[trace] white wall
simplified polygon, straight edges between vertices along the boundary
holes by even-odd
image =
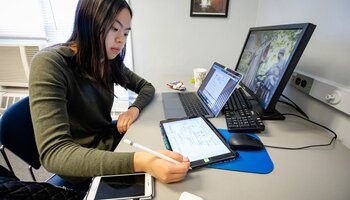
[[[350,89],[350,25],[350,0],[292,0],[265,0],[259,2],[256,25],[265,25],[291,23],[310,22],[317,25],[312,37],[302,56],[296,69],[297,70],[343,85],[344,88]],[[288,86],[283,93],[292,99],[314,120],[330,128],[338,133],[340,139],[344,144],[350,148],[350,116],[332,108],[325,104],[317,100],[298,91],[290,86]]]
[[[229,67],[234,68],[242,48],[248,30],[251,26],[306,22],[311,22],[318,25],[296,69],[342,84],[349,88],[350,81],[348,77],[350,70],[348,66],[350,62],[350,13],[350,0],[266,0],[262,1],[254,0],[230,0],[228,18],[216,18],[190,17],[190,0],[131,0],[130,4],[134,12],[132,31],[133,36],[134,70],[139,74],[152,82],[157,82],[163,75],[172,74],[180,75],[185,74],[192,74],[193,67],[200,67],[209,68],[215,60]],[[284,93],[293,100],[314,120],[336,131],[343,143],[350,148],[350,117],[298,91],[288,85]]]
[[[317,25],[313,35],[298,65],[298,70],[330,80],[341,84],[350,87],[350,80],[349,76],[350,72],[350,25],[350,1],[348,0],[289,0],[260,0],[257,18],[257,25],[265,25],[289,23],[311,22]]]
[[[134,13],[132,24],[134,63],[134,70],[141,75],[151,81],[155,81],[165,74],[191,74],[194,67],[203,67],[209,69],[213,62],[216,61],[232,68],[236,63],[249,27],[255,24],[258,2],[257,0],[235,0],[230,2],[229,9],[228,18],[190,17],[190,0],[131,0],[130,3]]]

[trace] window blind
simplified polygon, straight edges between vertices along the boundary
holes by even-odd
[[[46,40],[46,33],[45,35],[43,20],[41,15],[41,11],[40,4],[39,0],[0,0],[0,39],[35,39]]]

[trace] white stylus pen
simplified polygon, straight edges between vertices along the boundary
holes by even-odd
[[[148,148],[144,146],[134,142],[128,139],[123,139],[124,143],[129,144],[127,145],[133,146],[140,149],[152,154],[166,160],[175,164],[180,164],[180,162],[169,157],[162,154],[158,152]],[[192,169],[191,167],[188,169]]]

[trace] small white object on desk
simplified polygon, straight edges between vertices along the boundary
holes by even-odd
[[[179,200],[202,200],[204,199],[196,195],[192,194],[188,192],[183,192],[180,197]]]

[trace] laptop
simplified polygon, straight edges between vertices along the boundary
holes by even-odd
[[[243,76],[239,73],[220,64],[215,61],[202,82],[202,83],[196,92],[172,92],[162,93],[162,100],[165,117],[167,119],[173,119],[190,117],[199,116],[203,116],[209,118],[217,117],[231,95],[241,80]]]

